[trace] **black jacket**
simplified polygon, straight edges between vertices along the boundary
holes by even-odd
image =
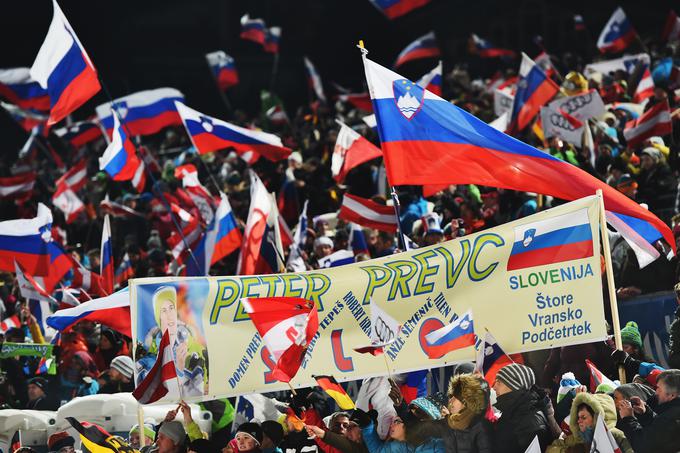
[[[424,421],[417,423],[415,427],[409,426],[407,430],[407,437],[413,437],[411,431],[418,430],[419,432],[417,436],[423,439],[430,438],[439,438],[443,440],[445,447],[447,453],[492,453],[491,427],[489,422],[481,416],[477,416],[466,430],[452,429],[448,424],[446,418],[435,421]]]
[[[534,390],[518,390],[497,397],[495,407],[501,411],[502,415],[494,425],[494,453],[524,453],[534,437],[538,435],[542,452],[554,440],[549,427],[545,410],[545,404],[542,397]]]
[[[617,425],[624,433],[629,440],[636,453],[643,453],[650,452],[657,453],[676,452],[680,450],[680,398],[675,398],[674,400],[658,405],[656,414],[648,407],[646,413],[637,418],[633,416],[622,418]]]

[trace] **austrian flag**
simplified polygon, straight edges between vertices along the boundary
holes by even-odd
[[[361,225],[365,227],[372,228],[387,232],[397,232],[397,221],[393,207],[379,204],[371,200],[348,194],[343,195],[343,202],[339,213],[338,218]]]

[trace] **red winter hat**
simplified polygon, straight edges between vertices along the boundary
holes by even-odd
[[[63,432],[58,432],[50,436],[48,440],[48,447],[50,451],[58,451],[62,448],[67,447],[73,447],[75,443],[75,439],[65,431],[61,431]]]

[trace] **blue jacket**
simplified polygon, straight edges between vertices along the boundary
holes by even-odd
[[[416,447],[414,447],[405,442],[392,440],[382,441],[377,434],[372,423],[362,429],[363,439],[368,449],[369,453],[445,453],[445,447],[442,439],[432,439]]]

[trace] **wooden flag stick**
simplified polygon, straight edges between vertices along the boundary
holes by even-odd
[[[390,367],[388,362],[386,353],[384,351],[382,355],[383,355],[384,359],[388,374],[389,379],[392,379],[392,376]]]
[[[610,246],[607,227],[603,194],[601,189],[598,189],[596,193],[599,198],[600,212],[599,216],[603,250],[605,261],[605,271],[607,279],[607,285],[612,316],[612,320],[616,349],[622,350],[622,345],[621,332],[616,291],[614,280]],[[619,366],[619,379],[621,384],[626,383],[626,378],[624,366]]]
[[[289,387],[294,397],[295,396],[297,395],[297,393],[291,384],[290,382],[291,381],[287,382],[287,384]]]

